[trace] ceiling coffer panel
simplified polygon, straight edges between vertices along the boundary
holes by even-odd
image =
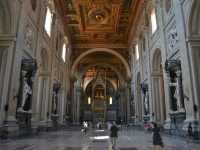
[[[72,43],[73,45],[84,44],[104,44],[108,43],[115,44],[117,41],[117,44],[127,45],[128,37],[128,29],[130,26],[130,22],[132,14],[132,8],[135,0],[63,0],[65,4],[66,10],[67,21],[67,25],[71,32]]]
[[[58,6],[60,13],[63,17],[64,24],[66,28],[66,31],[69,31],[70,39],[73,48],[79,49],[80,48],[103,48],[107,47],[108,48],[129,48],[131,43],[135,36],[135,32],[137,31],[136,27],[139,19],[141,17],[141,13],[144,8],[146,0],[55,0],[56,6]]]

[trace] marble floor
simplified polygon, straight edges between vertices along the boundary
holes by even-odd
[[[56,132],[40,133],[40,135],[32,137],[18,139],[14,140],[12,139],[4,140],[0,140],[0,150],[112,150],[110,142],[108,135],[110,134],[106,131],[100,130],[90,130],[86,135],[78,130],[74,130],[72,131],[60,131]],[[147,133],[147,132],[130,129],[128,130],[123,130],[119,132],[119,136],[117,146],[117,150],[153,150],[152,141],[152,137],[151,133]],[[163,135],[163,138],[165,146],[165,150],[200,150],[200,144],[194,143],[190,141],[175,137],[172,137]]]

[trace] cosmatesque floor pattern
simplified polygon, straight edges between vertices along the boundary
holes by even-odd
[[[5,140],[0,140],[0,150],[112,150],[112,147],[110,143],[109,136],[109,132],[105,131],[90,130],[86,135],[78,130],[76,131],[65,131],[51,132],[41,133],[37,136],[26,138],[17,139],[15,140],[11,139]],[[119,136],[116,150],[153,150],[152,141],[152,134],[147,132],[130,129],[131,130],[123,130],[119,132]],[[200,150],[200,144],[191,142],[191,141],[171,136],[172,137],[163,135],[163,139],[165,147],[165,150]]]

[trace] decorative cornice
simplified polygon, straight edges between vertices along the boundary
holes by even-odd
[[[13,34],[0,34],[0,41],[15,41],[16,40],[16,36]]]
[[[117,44],[112,43],[114,44],[75,44],[71,46],[75,49],[77,49],[82,48],[80,49],[87,48],[95,48],[93,47],[98,48],[106,48],[104,47],[109,48],[113,48],[111,49],[115,48],[113,49],[118,48],[128,48],[128,45],[123,43],[118,43],[120,44],[116,43]]]
[[[6,47],[10,45],[11,42],[15,42],[16,40],[16,36],[12,34],[0,34],[0,45],[2,46],[6,46]]]

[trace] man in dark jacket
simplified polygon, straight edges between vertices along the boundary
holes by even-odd
[[[116,145],[116,141],[118,136],[118,130],[119,130],[116,124],[114,123],[116,122],[114,122],[111,127],[110,132],[110,136],[112,145],[112,149],[115,149]]]
[[[153,123],[154,126],[153,131],[153,143],[155,150],[161,150],[164,146],[161,135],[160,134],[160,129],[156,123]]]

